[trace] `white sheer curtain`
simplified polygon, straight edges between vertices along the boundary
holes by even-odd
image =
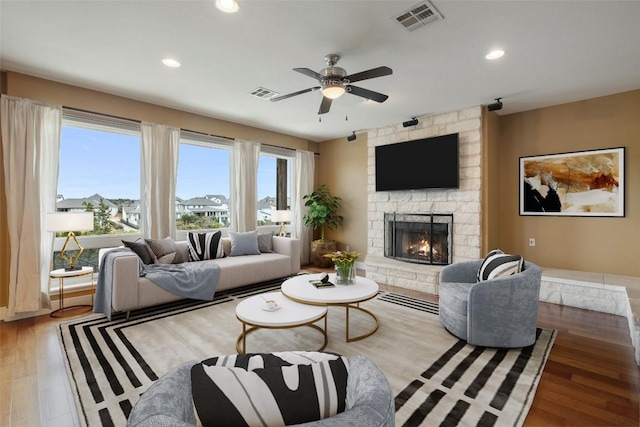
[[[248,141],[235,140],[231,158],[231,201],[232,205],[231,214],[231,228],[236,231],[243,232],[255,230],[257,223],[257,173],[260,154],[260,143]]]
[[[307,211],[303,197],[313,191],[314,187],[314,178],[315,158],[313,152],[299,150],[296,151],[295,168],[295,175],[292,184],[292,193],[291,207],[294,214],[294,218],[292,222],[293,236],[299,238],[301,242],[301,263],[304,265],[310,263],[310,247],[312,239],[312,231],[310,227],[305,226],[302,217]]]
[[[158,124],[142,122],[141,127],[142,134],[141,155],[141,212],[142,232],[151,239],[161,239],[169,236],[175,239],[176,235],[176,225],[175,198],[180,134],[180,129]]]
[[[46,231],[46,212],[55,212],[59,161],[59,153],[62,117],[61,106],[46,105],[30,100],[1,95],[1,111],[2,143],[5,179],[5,188],[11,257],[10,261],[9,296],[7,317],[12,317],[19,313],[34,312],[51,306],[49,295],[49,274],[52,260],[54,234]]]

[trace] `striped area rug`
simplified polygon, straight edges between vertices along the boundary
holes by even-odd
[[[367,339],[350,343],[345,342],[345,309],[338,307],[329,307],[328,326],[329,343],[326,349],[347,356],[362,354],[373,360],[387,376],[396,397],[396,426],[474,426],[478,425],[519,426],[524,422],[556,333],[551,330],[539,329],[537,343],[529,348],[504,350],[475,347],[457,339],[443,329],[437,318],[437,304],[389,292],[380,292],[376,298],[361,305],[377,315],[381,328]],[[112,321],[96,316],[61,324],[59,332],[77,405],[81,426],[123,426],[132,407],[145,389],[171,368],[187,360],[202,360],[213,356],[235,353],[235,340],[241,330],[240,322],[235,317],[235,307],[240,300],[249,296],[278,289],[280,281],[218,294],[212,302],[185,301],[133,312],[128,321],[121,315],[114,316]],[[288,330],[257,330],[247,337],[248,352],[264,352],[288,350],[314,350],[322,345],[322,335],[307,326]],[[350,335],[359,335],[371,329],[374,321],[357,310],[350,310]]]

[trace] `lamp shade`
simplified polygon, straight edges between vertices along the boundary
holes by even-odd
[[[323,88],[321,92],[326,98],[333,99],[339,98],[341,96],[345,93],[345,88],[340,84],[328,84],[323,87]]]
[[[289,210],[272,210],[271,217],[271,221],[275,223],[278,222],[290,222],[293,218],[293,212]]]
[[[47,231],[54,232],[83,231],[89,231],[94,229],[93,216],[93,212],[56,212],[54,213],[47,213]]]

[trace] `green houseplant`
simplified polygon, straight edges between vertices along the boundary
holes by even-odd
[[[343,223],[343,218],[338,212],[341,206],[341,198],[331,194],[330,190],[323,184],[315,191],[303,197],[308,213],[303,216],[304,225],[312,227],[315,230],[320,228],[320,239],[312,241],[312,260],[314,265],[321,267],[331,267],[331,260],[323,256],[327,253],[336,252],[336,242],[334,241],[325,239],[325,228],[334,229]]]

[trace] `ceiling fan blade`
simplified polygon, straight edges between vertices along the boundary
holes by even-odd
[[[285,99],[305,93],[313,91],[320,89],[320,86],[316,86],[318,87],[314,87],[302,90],[288,94],[280,96],[270,98],[270,101],[273,102],[279,101]]]
[[[323,97],[318,113],[319,114],[324,114],[328,112],[329,112],[331,106],[332,100],[332,99],[325,97]]]
[[[313,78],[319,81],[323,78],[320,74],[310,69],[306,68],[294,68],[293,70]]]
[[[391,68],[384,66],[372,69],[347,76],[345,79],[352,83],[355,82],[382,76],[391,75],[393,72]]]
[[[375,101],[381,103],[388,99],[388,95],[386,95],[373,91],[356,86],[348,85],[349,93],[358,96]]]

